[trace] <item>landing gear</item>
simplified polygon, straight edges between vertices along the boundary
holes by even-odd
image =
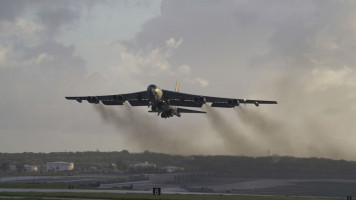
[[[172,110],[167,110],[169,111],[162,112],[161,115],[162,118],[168,118],[173,117],[173,113]]]

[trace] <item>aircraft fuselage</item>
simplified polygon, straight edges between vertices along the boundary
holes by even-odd
[[[172,117],[175,115],[179,117],[182,115],[178,112],[177,113],[177,108],[178,107],[169,105],[169,101],[165,100],[163,95],[163,91],[155,85],[152,84],[148,86],[147,91],[149,98],[151,108],[152,112],[158,112],[158,115],[161,114],[161,117],[164,118]]]

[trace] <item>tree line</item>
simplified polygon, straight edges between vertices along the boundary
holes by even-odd
[[[158,167],[169,166],[183,167],[185,172],[211,172],[221,176],[238,177],[302,178],[356,178],[356,161],[335,160],[320,158],[303,158],[274,156],[260,157],[234,156],[206,156],[198,155],[192,156],[172,155],[147,151],[140,153],[131,153],[126,150],[122,151],[114,152],[86,151],[88,152],[64,152],[42,153],[33,153],[29,152],[19,153],[0,153],[0,171],[7,171],[10,165],[14,164],[18,167],[25,165],[45,166],[47,162],[62,161],[69,162],[73,162],[76,170],[86,169],[91,167],[104,168],[109,168],[114,166],[120,171],[130,173],[129,165],[146,162],[154,164]]]

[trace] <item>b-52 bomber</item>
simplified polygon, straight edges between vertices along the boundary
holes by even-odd
[[[203,111],[180,108],[181,107],[193,107],[200,108],[206,103],[212,103],[211,107],[233,108],[242,104],[253,104],[257,106],[261,104],[277,104],[277,101],[255,100],[246,99],[226,98],[216,97],[188,94],[179,92],[179,81],[177,81],[175,91],[165,90],[159,88],[155,85],[149,85],[146,91],[137,92],[133,93],[110,95],[100,96],[91,96],[69,97],[65,97],[66,99],[71,100],[75,100],[80,103],[84,100],[88,101],[89,103],[98,104],[101,102],[105,105],[123,105],[124,102],[128,101],[131,106],[147,106],[152,109],[148,112],[157,113],[157,116],[161,115],[162,118],[167,118],[175,116],[181,117],[181,113],[207,113]]]

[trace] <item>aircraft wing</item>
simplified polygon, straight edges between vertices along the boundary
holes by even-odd
[[[196,107],[200,107],[206,102],[212,103],[211,107],[228,107],[226,108],[238,106],[240,103],[246,104],[255,104],[257,107],[261,104],[277,104],[277,101],[257,100],[245,99],[229,98],[215,97],[199,95],[190,94],[171,91],[167,90],[163,90],[164,98],[171,101],[171,105],[177,106]]]
[[[77,96],[65,97],[66,99],[71,100],[75,100],[79,102],[80,104],[84,100],[89,101],[87,102],[97,104],[101,101],[104,105],[123,105],[124,102],[127,101],[133,106],[147,106],[149,102],[148,98],[147,91],[143,91],[139,92],[123,94],[110,95],[98,96]]]

